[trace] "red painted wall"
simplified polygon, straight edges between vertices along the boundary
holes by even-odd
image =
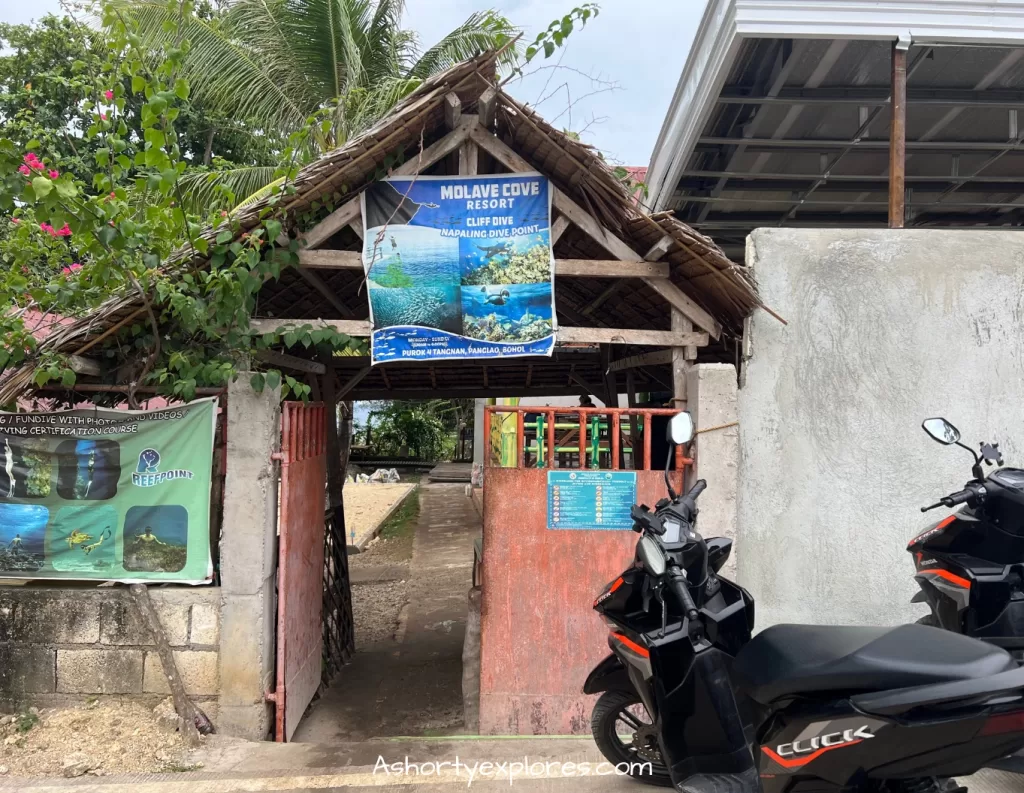
[[[547,530],[547,469],[487,468],[484,481],[483,570],[481,616],[480,732],[484,734],[588,734],[593,697],[582,695],[582,685],[593,666],[608,653],[607,629],[591,605],[604,586],[631,563],[637,534],[621,530]],[[661,471],[637,471],[638,500],[651,506],[666,493]]]

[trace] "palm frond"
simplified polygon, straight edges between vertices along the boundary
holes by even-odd
[[[188,171],[181,176],[178,183],[181,189],[185,211],[199,215],[205,215],[210,211],[219,207],[232,209],[260,199],[275,181],[276,166],[241,166],[219,170],[202,170]],[[236,199],[232,202],[225,202],[225,190],[229,191]]]
[[[222,25],[192,17],[187,19],[184,35],[192,45],[182,69],[191,84],[193,94],[215,112],[228,117],[243,118],[258,127],[284,131],[301,126],[311,111],[311,97],[294,82],[287,85],[264,68],[265,53],[257,54],[233,33],[250,25],[260,15],[241,13],[255,9],[258,3],[253,0],[243,0],[232,5]],[[179,17],[161,0],[119,0],[124,16],[133,23],[143,40],[152,43],[171,44],[175,35],[173,28]],[[165,29],[165,22],[171,23],[171,33]],[[274,0],[259,5],[272,6]]]
[[[475,12],[460,26],[445,36],[442,40],[422,54],[409,70],[408,75],[422,79],[445,70],[458,63],[488,50],[500,47],[519,34],[519,29],[513,25],[502,15],[494,11]],[[514,47],[509,47],[503,54],[498,64],[503,65],[515,59]]]

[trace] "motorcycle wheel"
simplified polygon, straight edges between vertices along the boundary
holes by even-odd
[[[627,764],[630,776],[638,781],[655,786],[671,787],[672,783],[667,769],[661,757],[656,731],[644,706],[635,692],[607,691],[601,695],[594,707],[591,722],[592,734],[602,755],[613,765]],[[645,763],[651,763],[651,773],[644,773],[641,769]]]

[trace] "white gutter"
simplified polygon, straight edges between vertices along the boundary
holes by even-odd
[[[648,204],[654,212],[667,207],[679,178],[712,111],[744,38],[911,39],[918,44],[974,44],[1024,46],[1024,0],[709,0],[653,152],[647,176]]]

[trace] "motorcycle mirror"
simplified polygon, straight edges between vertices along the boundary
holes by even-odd
[[[938,442],[944,445],[953,445],[958,443],[960,439],[960,434],[957,428],[944,418],[938,417],[925,419],[922,423],[922,427],[927,434]]]
[[[693,438],[694,432],[694,423],[691,415],[688,411],[684,411],[673,416],[669,423],[668,434],[668,440],[676,445],[681,445],[687,443]]]

